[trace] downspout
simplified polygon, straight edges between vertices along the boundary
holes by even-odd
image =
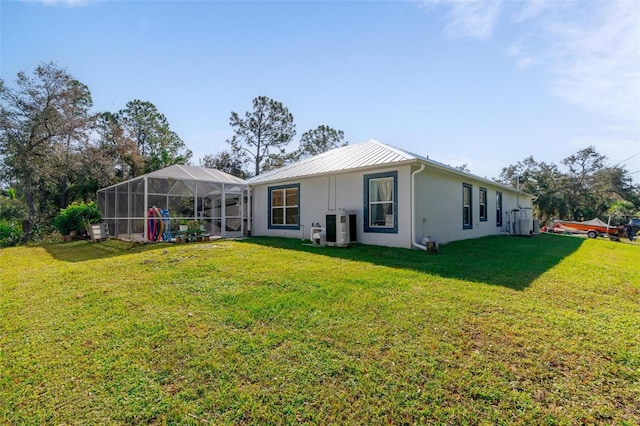
[[[251,191],[251,187],[247,185],[247,217],[248,215],[247,222],[247,232],[249,236],[251,236],[252,228],[252,204]]]
[[[411,174],[411,211],[412,215],[411,220],[411,238],[412,246],[423,250],[427,251],[427,246],[420,244],[415,241],[415,225],[416,211],[415,188],[415,176],[421,172],[425,169],[425,164],[421,164],[421,167]]]

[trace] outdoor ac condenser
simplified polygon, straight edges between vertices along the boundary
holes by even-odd
[[[326,211],[326,239],[327,245],[331,245],[339,247],[347,247],[349,244],[357,241],[357,229],[356,214],[353,212],[341,209]]]

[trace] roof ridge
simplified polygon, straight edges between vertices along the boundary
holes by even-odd
[[[341,146],[264,173],[249,179],[250,183],[264,182],[282,180],[320,174],[340,172],[346,170],[357,169],[418,160],[417,156],[373,139],[350,145]]]
[[[364,143],[368,142],[372,142],[387,149],[394,151],[397,155],[402,155],[410,158],[407,159],[421,159],[422,157],[409,151],[396,147],[374,139],[369,139],[369,140],[364,142]]]
[[[196,179],[196,177],[188,170],[183,167],[185,165],[175,164],[172,166],[177,166],[178,170],[179,169],[190,176],[191,178]]]

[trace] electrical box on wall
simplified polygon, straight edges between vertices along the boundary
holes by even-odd
[[[338,209],[336,210],[326,211],[326,244],[341,247],[347,247],[349,244],[357,241],[357,224],[355,212]]]

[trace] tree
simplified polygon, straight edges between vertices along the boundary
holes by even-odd
[[[531,156],[520,162],[503,169],[501,173],[498,181],[506,185],[518,188],[525,192],[537,196],[534,202],[535,214],[542,222],[547,222],[554,218],[563,217],[566,215],[567,207],[560,183],[560,179],[562,175],[555,164],[548,164],[544,162],[538,162]]]
[[[608,214],[612,215],[613,223],[620,223],[622,217],[640,209],[640,197],[637,190],[626,183],[630,181],[629,174],[624,168],[606,166],[606,157],[597,153],[593,147],[589,147],[561,161],[568,171],[562,172],[555,164],[539,163],[531,157],[503,169],[498,182],[515,187],[517,181],[521,190],[536,196],[534,203],[536,216],[546,223],[553,218],[580,220],[598,217],[606,218]]]
[[[248,173],[244,169],[244,164],[242,159],[235,152],[225,150],[215,155],[209,153],[199,160],[199,165],[203,167],[211,168],[219,170],[240,178],[245,179],[249,177]]]
[[[590,146],[562,160],[562,164],[568,168],[568,172],[564,178],[564,184],[566,192],[566,200],[574,220],[579,220],[597,215],[598,211],[593,191],[596,182],[595,175],[604,168],[606,156],[597,153],[594,147]]]
[[[4,176],[16,182],[19,189],[23,192],[28,210],[28,216],[23,222],[23,242],[28,241],[39,218],[39,209],[46,204],[51,191],[47,187],[54,179],[56,162],[50,159],[59,157],[60,152],[69,152],[72,143],[85,135],[91,124],[89,110],[93,104],[88,87],[75,79],[68,73],[51,63],[40,64],[30,75],[24,72],[18,72],[15,88],[10,88],[0,79],[0,151]]]
[[[108,152],[100,148],[94,144],[87,144],[81,151],[77,157],[77,167],[79,171],[74,175],[73,182],[69,189],[69,199],[72,202],[82,202],[87,203],[94,200],[96,193],[99,189],[113,184],[122,180],[115,177],[115,172],[114,163]]]
[[[185,164],[189,162],[192,152],[186,148],[185,144],[176,133],[171,130],[168,121],[165,116],[158,111],[155,105],[147,101],[134,100],[127,103],[125,108],[119,111],[111,125],[120,127],[120,129],[112,129],[116,133],[122,131],[120,137],[133,142],[136,148],[136,154],[144,158],[144,167],[143,172],[147,173],[174,164]],[[134,176],[139,174],[138,170],[133,169]],[[120,145],[126,146],[126,143]]]
[[[94,148],[101,154],[103,160],[107,162],[107,172],[113,182],[123,181],[139,175],[143,173],[145,165],[145,158],[139,152],[136,142],[125,135],[125,131],[120,122],[119,116],[110,112],[100,113],[97,119],[97,132],[99,136],[97,144]],[[88,153],[94,153],[94,149],[90,149]]]
[[[17,196],[17,192],[12,187],[5,190],[0,190],[0,221],[14,221],[20,220],[27,215],[26,206]]]
[[[616,224],[621,224],[628,223],[630,217],[631,218],[637,216],[639,212],[637,206],[633,202],[624,200],[622,201],[618,201],[612,204],[606,212],[611,216],[611,223]]]
[[[611,167],[605,167],[594,173],[594,184],[593,191],[603,198],[610,200],[611,204],[621,200],[629,199],[633,201],[634,197],[633,188],[627,183],[632,180],[627,170],[620,167],[615,166]]]
[[[320,125],[315,129],[307,131],[301,136],[300,145],[295,154],[296,159],[301,159],[316,155],[339,147],[348,145],[348,141],[343,143],[344,136],[344,132],[340,130],[337,130],[325,125]]]
[[[273,170],[280,168],[288,164],[298,160],[296,153],[297,152],[284,153],[277,154],[271,154],[265,159],[262,167],[262,171],[265,172]]]
[[[231,145],[233,151],[248,157],[248,162],[254,165],[254,176],[259,175],[263,170],[263,164],[269,158],[273,159],[285,155],[285,148],[295,135],[295,125],[293,121],[293,116],[283,104],[279,102],[264,96],[259,96],[253,100],[253,111],[245,113],[244,119],[240,117],[238,113],[232,112],[230,118],[230,124],[234,129],[235,133],[231,139],[226,141]]]
[[[467,163],[465,163],[459,166],[454,167],[454,168],[459,170],[465,173],[471,173],[471,171],[469,168]]]

